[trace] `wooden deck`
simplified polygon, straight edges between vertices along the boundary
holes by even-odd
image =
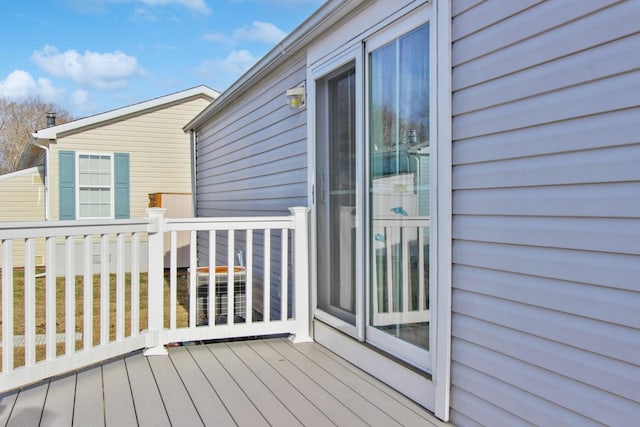
[[[293,425],[316,426],[361,426],[368,425],[447,426],[421,407],[316,343],[293,344],[283,337],[270,339],[184,346],[169,349],[169,357],[157,356],[146,358],[139,352],[108,361],[103,364],[50,380],[0,396],[0,426],[53,426],[87,425],[132,426],[198,425],[215,426],[286,426]]]

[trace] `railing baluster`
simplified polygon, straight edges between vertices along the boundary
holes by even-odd
[[[228,229],[227,246],[228,251],[227,254],[227,324],[230,325],[234,323],[235,317],[235,278],[234,265],[235,243],[235,233],[233,229],[229,230]]]
[[[24,280],[25,312],[25,366],[29,367],[35,365],[36,356],[35,352],[36,326],[36,313],[35,258],[35,240],[31,238],[26,239],[24,248],[25,254]]]
[[[216,294],[217,290],[215,285],[216,283],[216,251],[217,247],[216,236],[216,230],[209,230],[209,273],[207,287],[208,285],[207,302],[207,324],[211,326],[215,325],[216,314],[217,308],[215,303],[216,299]]]
[[[264,231],[264,278],[263,282],[264,308],[264,312],[263,317],[265,322],[270,322],[270,305],[271,291],[270,278],[271,256],[271,240],[270,229],[266,228]]]
[[[2,240],[2,326],[2,340],[3,344],[2,359],[2,373],[12,372],[14,368],[14,348],[13,344],[14,330],[14,321],[13,317],[14,311],[13,297],[14,293],[13,262],[13,239]]]
[[[245,271],[246,315],[246,323],[253,323],[253,251],[253,230],[249,229],[246,232],[246,250]]]
[[[74,236],[66,236],[65,241],[65,354],[69,355],[75,352],[75,331],[76,327],[75,320],[75,264],[75,240]]]
[[[409,284],[410,276],[409,274],[411,269],[409,255],[409,244],[408,231],[406,227],[402,226],[400,227],[401,239],[401,278],[401,287],[402,307],[401,309],[403,313],[408,313],[410,309],[409,301],[410,297]]]
[[[45,275],[46,279],[45,284],[45,330],[46,360],[50,361],[54,359],[56,355],[56,273],[55,269],[56,257],[56,241],[55,237],[49,237],[45,239],[46,250],[45,254]]]
[[[84,262],[83,267],[83,286],[84,290],[83,311],[83,336],[84,340],[82,349],[87,350],[93,347],[93,327],[94,321],[93,292],[94,288],[93,281],[93,260],[92,235],[85,235],[83,245],[83,258]]]
[[[109,259],[109,248],[110,238],[109,234],[102,234],[100,237],[101,241],[100,248],[100,257],[101,261],[100,272],[100,345],[106,345],[109,341],[109,321],[110,314],[109,310],[110,306],[110,279],[109,274],[110,270]]]
[[[140,332],[140,233],[136,232],[132,234],[131,247],[131,271],[130,275],[131,279],[130,291],[131,293],[130,297],[131,303],[130,309],[131,317],[131,337],[138,336]]]
[[[124,233],[118,233],[116,237],[116,317],[116,341],[122,341],[125,337],[125,244],[125,237]]]
[[[170,329],[176,329],[177,325],[177,231],[171,231],[170,236],[170,295],[169,316],[170,320],[169,325]]]
[[[281,292],[281,320],[288,320],[288,229],[284,228],[281,232],[281,284],[280,288]]]
[[[425,292],[424,269],[425,254],[424,253],[424,227],[418,227],[418,302],[418,310],[422,311],[426,309]]]
[[[197,284],[198,277],[197,262],[197,231],[191,231],[190,236],[190,264],[189,287],[189,327],[193,327],[197,326],[196,321]]]
[[[387,305],[388,303],[387,312],[392,313],[395,307],[395,303],[393,291],[393,257],[392,246],[391,242],[395,235],[390,236],[389,227],[384,226],[385,231],[384,235],[385,237],[386,261],[386,268],[387,290]],[[393,230],[390,231],[393,233]]]

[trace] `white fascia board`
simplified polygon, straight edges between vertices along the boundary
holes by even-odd
[[[213,100],[219,97],[220,93],[206,86],[202,85],[190,89],[131,105],[59,125],[39,130],[33,133],[32,136],[37,139],[53,140],[57,138],[59,134],[91,126],[141,112],[192,97],[200,95],[204,95],[209,97]]]
[[[8,180],[16,177],[29,174],[40,173],[40,169],[44,166],[39,165],[41,166],[36,166],[25,169],[23,169],[16,171],[0,175],[0,181]]]
[[[367,0],[329,0],[279,43],[227,89],[210,105],[183,127],[183,131],[195,130],[228,103],[246,91],[252,84],[288,58],[297,53],[303,48],[315,37],[330,27]]]

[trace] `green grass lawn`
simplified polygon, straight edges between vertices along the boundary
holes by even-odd
[[[83,315],[87,309],[93,310],[93,345],[99,344],[100,332],[100,275],[93,275],[93,302],[92,307],[84,307],[84,285],[82,276],[75,276],[75,331],[82,333],[84,325]],[[25,325],[24,270],[15,268],[14,273],[13,311],[14,335],[24,335]],[[35,318],[37,334],[44,334],[46,329],[45,286],[45,277],[37,277],[36,282],[36,313]],[[66,316],[65,305],[66,294],[65,279],[61,277],[56,279],[56,333],[65,333],[65,320]],[[188,323],[187,303],[188,299],[188,287],[186,275],[178,276],[178,288],[177,323],[178,327],[185,327]],[[140,273],[139,302],[139,326],[141,331],[147,328],[148,298],[148,278],[147,273]],[[109,328],[110,340],[114,340],[116,333],[115,327],[116,321],[116,274],[110,274],[109,281]],[[125,281],[125,336],[131,336],[131,274],[126,272]],[[165,278],[164,300],[165,312],[165,326],[169,326],[169,280]],[[14,364],[16,368],[24,365],[24,347],[15,346],[14,351]],[[37,345],[36,350],[36,360],[45,360],[45,345]],[[56,353],[60,355],[65,353],[65,343],[58,343]],[[83,341],[78,339],[75,343],[75,350],[83,349]],[[0,348],[0,363],[3,348]],[[0,334],[4,325],[0,324]],[[0,294],[0,300],[6,296]]]

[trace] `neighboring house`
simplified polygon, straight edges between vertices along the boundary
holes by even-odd
[[[53,220],[116,219],[136,218],[146,216],[145,210],[158,193],[182,194],[183,203],[192,206],[192,186],[190,138],[182,130],[182,126],[205,108],[218,96],[217,92],[203,85],[183,91],[63,124],[39,130],[33,134],[33,140],[26,148],[20,160],[20,167],[32,171],[37,164],[40,176],[44,175],[44,179],[27,178],[23,170],[0,178],[0,192],[3,196],[0,220],[48,219]],[[6,193],[17,186],[23,189],[19,192]]]
[[[185,127],[196,144],[197,216],[224,216],[285,213],[290,205],[312,206],[312,305],[314,339],[456,425],[632,425],[640,419],[640,131],[640,1],[600,1],[399,0],[393,2],[329,1]],[[307,93],[287,105],[287,94]]]
[[[39,165],[5,174],[0,176],[0,199],[2,203],[0,210],[0,220],[5,221],[42,221],[45,217],[44,165]]]

